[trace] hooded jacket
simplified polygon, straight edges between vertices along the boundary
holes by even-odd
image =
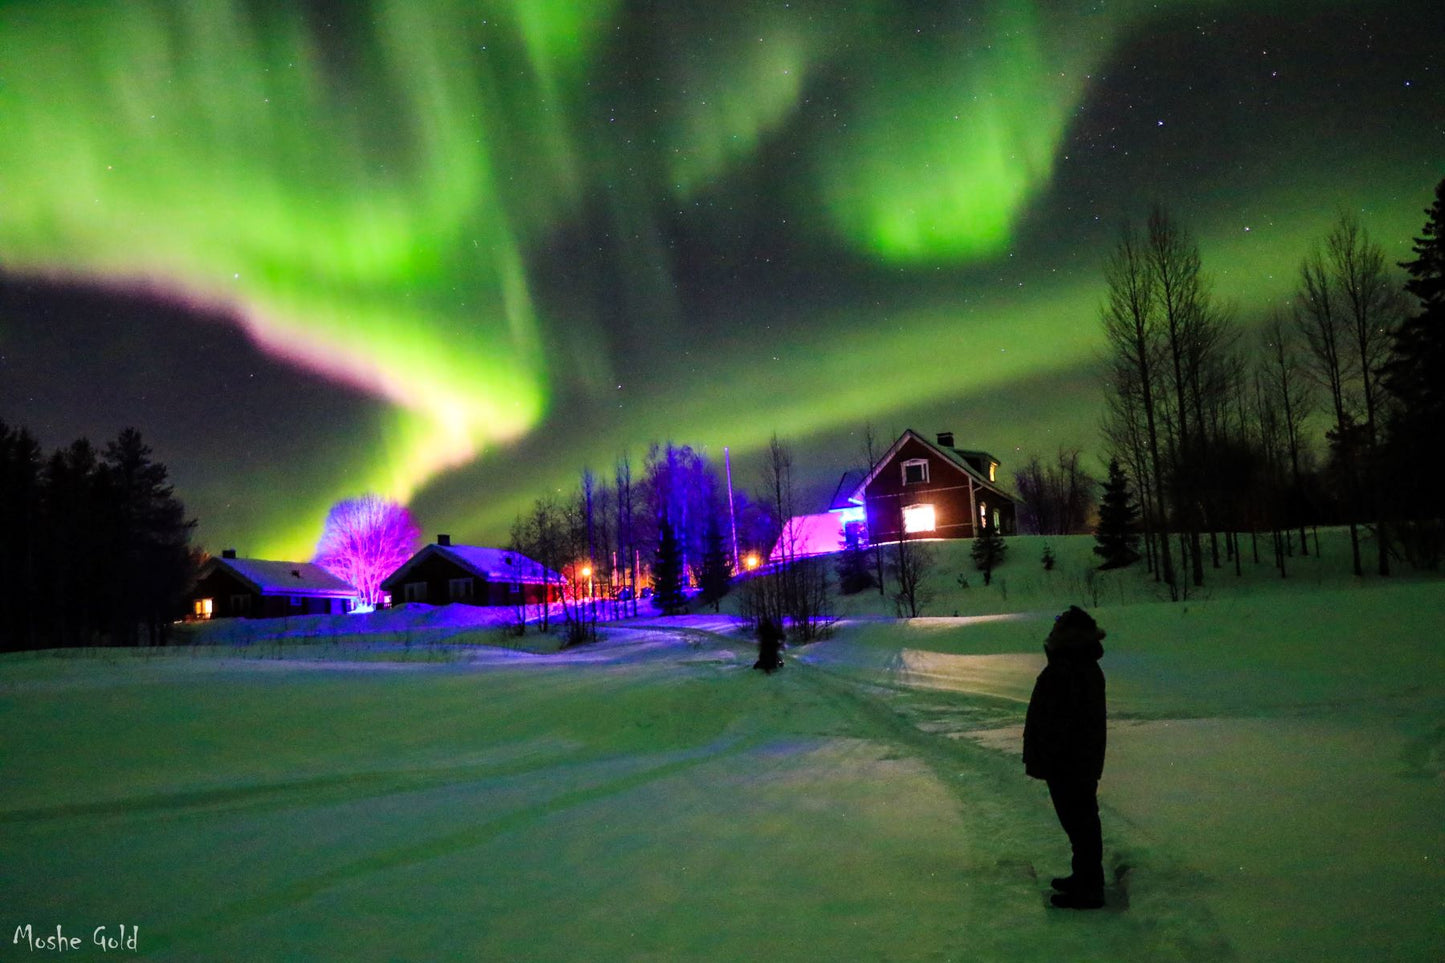
[[[1048,663],[1037,678],[1027,710],[1023,739],[1023,756],[1027,776],[1045,780],[1099,780],[1103,770],[1106,742],[1105,678],[1098,662],[1104,652],[1101,641],[1106,635],[1082,609],[1072,608],[1058,619],[1044,646]]]

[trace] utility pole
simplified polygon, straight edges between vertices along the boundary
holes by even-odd
[[[736,574],[741,572],[741,565],[739,555],[735,511],[734,507],[732,479],[730,461],[730,452],[728,447],[724,446],[725,463],[728,493],[728,502],[730,518],[731,531],[733,572]]]

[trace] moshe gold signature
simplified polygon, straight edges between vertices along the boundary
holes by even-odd
[[[45,930],[36,935],[30,923],[15,927],[11,945],[26,945],[31,952],[51,951],[59,953],[79,950],[86,946],[98,946],[104,952],[119,950],[138,951],[139,926],[120,924],[117,932],[106,926],[99,926],[92,931],[89,941],[80,936],[72,936],[65,933],[62,925],[56,924],[53,934]]]

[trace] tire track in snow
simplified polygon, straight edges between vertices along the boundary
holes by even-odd
[[[357,859],[293,882],[267,889],[266,893],[236,901],[191,923],[157,937],[152,944],[158,952],[209,937],[225,929],[293,908],[330,890],[373,875],[402,870],[436,859],[453,856],[463,851],[486,845],[498,836],[571,809],[668,779],[695,767],[754,748],[770,737],[767,733],[755,732],[725,738],[691,750],[669,754],[672,758],[644,765],[640,770],[566,792],[481,821],[474,826]]]
[[[1015,757],[948,732],[923,729],[909,714],[916,708],[897,705],[905,698],[924,705],[976,696],[929,688],[919,690],[894,680],[862,680],[812,661],[795,659],[808,686],[847,718],[857,720],[856,736],[890,744],[926,765],[957,800],[962,814],[976,832],[985,833],[993,848],[1005,850],[992,867],[973,867],[970,874],[985,887],[1041,893],[1040,875],[1032,859],[1057,847],[1060,833],[1045,795],[1024,776]],[[1211,908],[1188,892],[1208,883],[1156,851],[1153,842],[1136,841],[1141,828],[1105,807],[1106,849],[1116,875],[1146,859],[1151,877],[1163,889],[1176,890],[1154,904],[1158,912],[1107,913],[1101,918],[1116,921],[1121,928],[1109,931],[1121,947],[1135,950],[1117,959],[1176,958],[1203,961],[1223,961],[1237,958]],[[1038,904],[1043,914],[1057,913],[1047,908],[1044,896]],[[896,674],[902,662],[894,659],[888,671]],[[1107,947],[1100,945],[1101,958],[1109,958]],[[1067,868],[1066,847],[1059,868]]]

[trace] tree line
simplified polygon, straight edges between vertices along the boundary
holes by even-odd
[[[127,427],[100,452],[84,437],[46,456],[29,430],[0,422],[0,626],[0,647],[10,650],[57,646],[162,644],[170,624],[184,614],[185,595],[199,562],[188,544],[194,525],[170,485],[166,466],[156,461],[138,431]]]
[[[618,455],[607,476],[585,468],[571,492],[544,494],[514,520],[507,546],[563,576],[560,613],[569,644],[595,639],[598,620],[635,615],[654,606],[666,615],[682,611],[688,586],[696,586],[700,602],[715,606],[727,592],[740,558],[765,558],[781,525],[776,507],[757,503],[741,487],[729,487],[714,463],[692,445],[653,442],[639,466],[627,452]],[[545,605],[530,617],[542,631],[550,631],[552,614]],[[519,605],[517,628],[524,632],[530,614]]]
[[[1144,551],[1149,568],[1177,600],[1204,583],[1206,569],[1240,564],[1242,533],[1249,533],[1256,559],[1261,532],[1282,576],[1293,553],[1309,554],[1308,526],[1336,522],[1349,528],[1353,570],[1388,575],[1396,557],[1426,568],[1439,565],[1442,519],[1431,489],[1438,484],[1442,364],[1445,186],[1442,180],[1411,260],[1401,263],[1408,280],[1397,285],[1381,247],[1357,216],[1344,212],[1302,258],[1291,303],[1266,317],[1250,340],[1233,310],[1217,299],[1193,237],[1158,206],[1143,225],[1125,224],[1105,265],[1106,297],[1100,313],[1108,344],[1104,435],[1108,451],[1138,490]],[[1052,496],[1041,473],[1018,479],[1021,496],[1043,489],[1042,506],[1068,514],[1073,502],[1056,491],[1072,477],[1061,461]],[[1322,422],[1326,447],[1324,463],[1317,463],[1309,430]]]

